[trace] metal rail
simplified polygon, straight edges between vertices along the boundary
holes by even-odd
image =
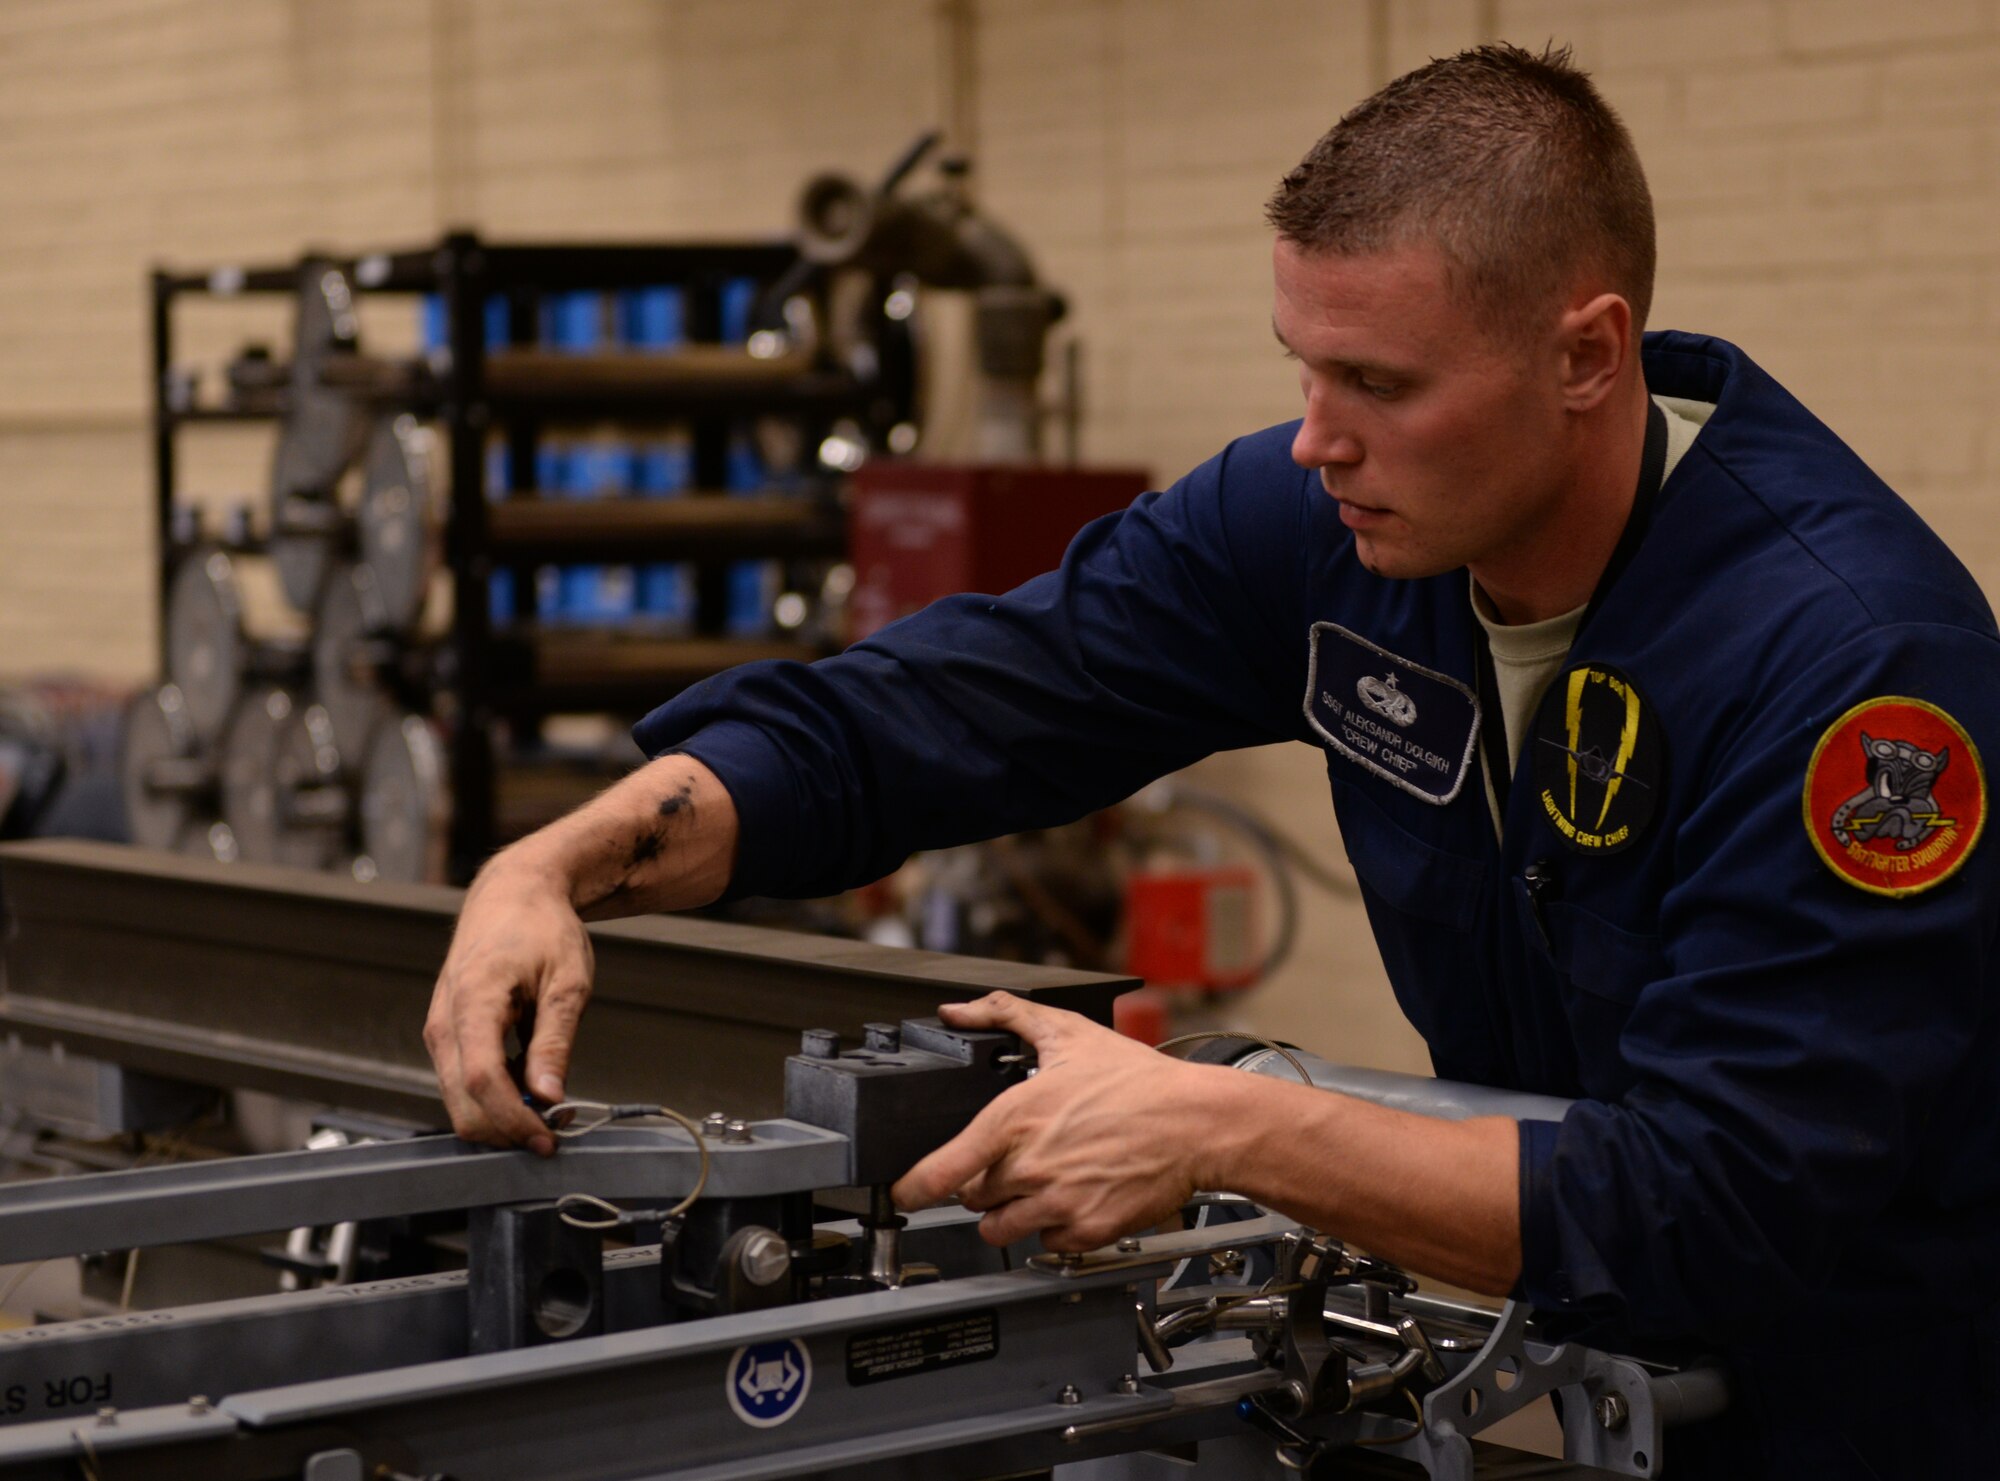
[[[607,1198],[672,1200],[692,1191],[699,1175],[699,1153],[688,1133],[671,1126],[654,1129],[609,1128],[563,1146],[555,1157],[486,1149],[446,1136],[199,1162],[0,1186],[0,1265],[108,1249],[140,1248],[300,1227],[555,1199],[579,1191]],[[746,1143],[711,1142],[706,1195],[723,1198],[755,1197],[841,1184],[848,1162],[845,1136],[792,1121],[755,1122]]]
[[[199,1084],[260,1090],[438,1125],[442,1114],[420,1032],[463,894],[445,887],[370,883],[271,867],[220,864],[102,844],[41,841],[0,846],[0,899],[7,917],[0,943],[0,1034]],[[782,1066],[806,1026],[858,1035],[864,1023],[930,1015],[938,1004],[1003,988],[1109,1021],[1111,999],[1139,984],[1130,978],[905,950],[694,918],[659,916],[591,926],[597,987],[575,1054],[569,1088],[578,1095],[758,1118],[782,1113]]]

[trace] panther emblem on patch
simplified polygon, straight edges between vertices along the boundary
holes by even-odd
[[[1866,761],[1868,785],[1837,808],[1830,823],[1835,838],[1845,846],[1887,838],[1899,852],[1911,851],[1942,829],[1957,826],[1957,820],[1944,817],[1933,800],[1933,788],[1950,760],[1949,745],[1930,752],[1905,741],[1871,737],[1864,729],[1858,737]]]
[[[1921,700],[1887,696],[1858,705],[1836,720],[1820,739],[1808,769],[1804,801],[1808,833],[1823,861],[1846,882],[1873,893],[1894,896],[1915,894],[1939,884],[1961,866],[1978,840],[1985,820],[1986,786],[1979,755],[1961,726],[1946,712]]]

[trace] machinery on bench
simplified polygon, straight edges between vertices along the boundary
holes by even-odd
[[[787,1066],[787,1119],[679,1124],[626,1121],[652,1107],[611,1107],[619,1122],[580,1126],[553,1159],[479,1149],[442,1136],[22,1184],[0,1190],[0,1263],[459,1207],[472,1210],[467,1273],[354,1285],[0,1334],[0,1473],[30,1477],[121,1476],[348,1481],[487,1476],[738,1477],[839,1473],[909,1462],[927,1476],[1013,1475],[1072,1462],[1132,1465],[1098,1458],[1191,1447],[1223,1474],[1307,1469],[1326,1450],[1361,1443],[1419,1462],[1437,1479],[1474,1476],[1473,1434],[1550,1390],[1562,1390],[1569,1458],[1622,1475],[1649,1476],[1660,1467],[1662,1426],[1718,1408],[1721,1380],[1542,1339],[1518,1302],[1497,1313],[1421,1294],[1401,1272],[1237,1199],[1203,1198],[1188,1229],[1138,1236],[1083,1256],[1033,1254],[1014,1264],[979,1240],[975,1218],[952,1208],[904,1219],[888,1204],[887,1184],[1030,1069],[1017,1040],[918,1020],[878,1027],[847,1052],[820,1033]],[[857,1220],[815,1224],[816,1194],[836,1188],[869,1190]],[[1444,1088],[1432,1108],[1485,1109],[1485,1097]],[[610,1229],[648,1242],[607,1251]],[[1316,1081],[1342,1072],[1303,1058]]]

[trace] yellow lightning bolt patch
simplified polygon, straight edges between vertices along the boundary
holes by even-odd
[[[1543,814],[1560,842],[1579,853],[1608,856],[1629,847],[1644,835],[1654,816],[1665,781],[1659,720],[1631,678],[1608,664],[1585,664],[1567,670],[1543,692],[1534,721],[1534,783]]]
[[[1640,702],[1636,690],[1614,678],[1608,678],[1614,692],[1621,692],[1625,701],[1625,714],[1622,724],[1618,751],[1608,782],[1596,827],[1601,831],[1623,779],[1623,775],[1636,747],[1639,732]]]
[[[1589,677],[1588,668],[1580,668],[1569,675],[1565,711],[1568,750],[1567,771],[1569,798],[1567,816],[1575,818],[1577,806],[1578,765],[1576,754],[1581,742],[1581,705],[1583,692]]]

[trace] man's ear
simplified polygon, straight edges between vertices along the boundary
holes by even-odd
[[[1560,322],[1562,393],[1566,410],[1577,412],[1591,411],[1605,400],[1636,352],[1631,306],[1620,294],[1603,292],[1566,310]]]

